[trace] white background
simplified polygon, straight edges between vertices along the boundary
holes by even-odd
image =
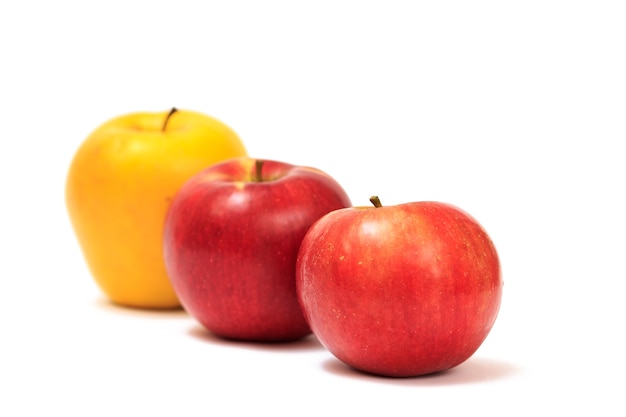
[[[626,208],[624,200],[626,117],[626,8],[621,1],[314,1],[132,1],[80,2],[62,1],[3,2],[0,8],[0,241],[2,269],[0,279],[0,416],[66,415],[70,416],[203,415],[571,415],[624,416],[624,303]],[[355,373],[336,360],[312,338],[292,345],[262,346],[216,340],[183,312],[158,313],[117,308],[106,303],[89,275],[68,221],[63,198],[66,171],[77,147],[96,126],[114,116],[140,110],[163,111],[173,106],[205,112],[226,122],[240,134],[251,155],[318,167],[338,179],[357,205],[368,204],[369,195],[378,194],[386,205],[419,200],[442,200],[464,208],[484,225],[500,252],[505,283],[502,309],[490,336],[472,358],[452,371],[424,378],[386,379]]]

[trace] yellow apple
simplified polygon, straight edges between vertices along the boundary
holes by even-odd
[[[66,186],[66,204],[72,225],[88,266],[99,287],[112,302],[126,306],[163,309],[181,307],[167,275],[162,251],[162,237],[165,217],[171,201],[178,190],[189,178],[201,170],[220,161],[247,154],[244,144],[232,129],[220,121],[201,113],[175,109],[157,113],[141,112],[123,115],[107,121],[90,134],[76,152],[68,172]]]

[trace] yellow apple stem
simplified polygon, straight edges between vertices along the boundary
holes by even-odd
[[[177,108],[173,107],[172,108],[167,115],[162,126],[162,129],[160,129],[164,132],[171,117],[177,110]]]
[[[370,201],[374,206],[374,207],[378,208],[383,207],[381,202],[378,196],[372,196],[371,198],[370,196]]]

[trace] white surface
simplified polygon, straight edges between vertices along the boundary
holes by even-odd
[[[263,415],[571,415],[623,415],[624,334],[625,222],[623,142],[626,136],[626,13],[620,1],[432,2],[315,1],[125,2],[4,2],[0,8],[0,104],[2,147],[0,155],[2,273],[0,280],[0,416]],[[369,195],[378,194],[386,205],[417,200],[438,200],[456,204],[474,215],[490,233],[501,255],[505,283],[502,309],[493,331],[474,357],[454,370],[436,376],[395,380],[362,375],[345,368],[312,339],[291,345],[263,346],[229,343],[210,337],[185,313],[151,313],[108,306],[88,274],[66,216],[63,193],[66,170],[77,146],[97,124],[121,113],[140,110],[164,110],[172,106],[202,111],[228,122],[243,138],[251,155],[319,167],[334,176],[348,191],[355,204],[368,204]]]

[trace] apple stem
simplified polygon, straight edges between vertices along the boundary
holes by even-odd
[[[177,113],[177,108],[173,107],[172,108],[166,116],[166,117],[162,126],[162,129],[160,129],[164,132],[171,117],[176,111]]]
[[[379,208],[383,207],[381,202],[378,196],[372,196],[371,198],[370,196],[370,202],[375,206],[373,207]]]
[[[257,159],[255,162],[255,181],[257,182],[261,182],[263,181],[262,170],[264,162],[263,160]]]

